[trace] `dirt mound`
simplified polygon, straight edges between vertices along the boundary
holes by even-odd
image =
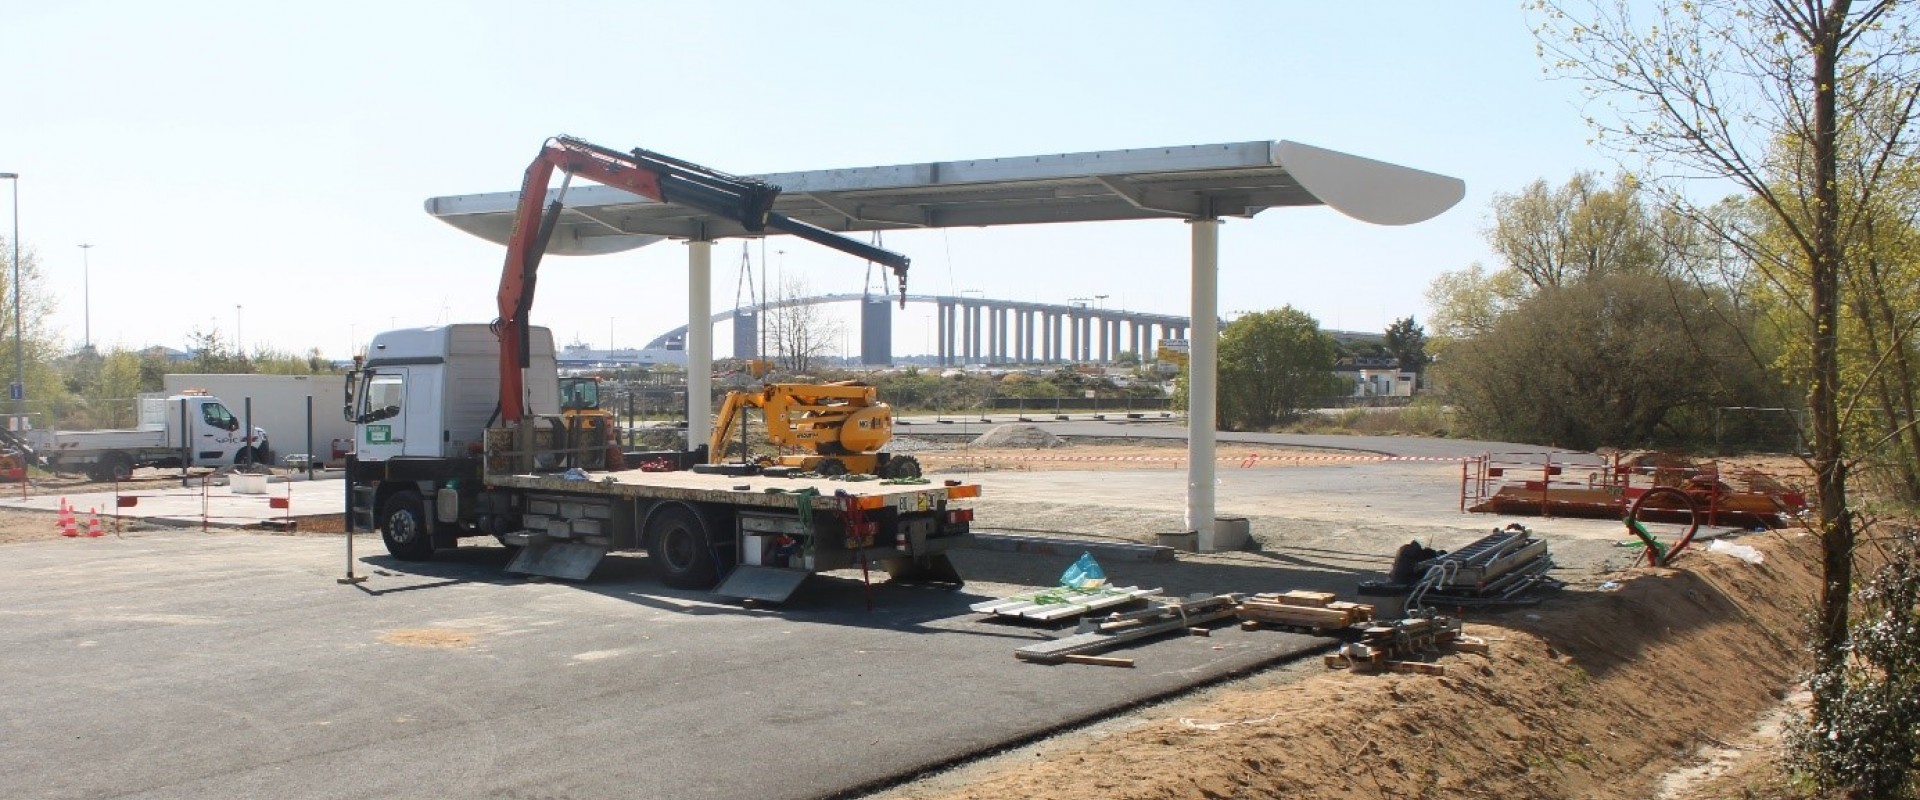
[[[993,765],[887,794],[894,798],[1329,798],[1364,797],[1642,798],[1657,794],[1661,777],[1718,737],[1727,737],[1776,704],[1799,668],[1802,603],[1817,587],[1814,539],[1783,533],[1744,538],[1767,553],[1761,565],[1701,552],[1683,558],[1679,568],[1630,571],[1617,592],[1569,592],[1536,608],[1489,616],[1466,628],[1493,645],[1491,655],[1445,655],[1446,676],[1317,673],[1287,685],[1223,692],[1213,700],[1179,707],[1087,744],[1046,753],[1045,760]]]
[[[1020,424],[998,425],[971,441],[971,446],[987,448],[1019,448],[1042,449],[1058,448],[1070,446],[1069,442],[1037,426]]]

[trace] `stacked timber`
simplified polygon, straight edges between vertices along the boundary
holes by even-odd
[[[1263,625],[1311,629],[1317,632],[1347,628],[1373,619],[1374,606],[1336,600],[1332,593],[1295,590],[1283,593],[1263,593],[1254,595],[1236,606],[1236,614],[1243,622],[1243,627],[1251,628]]]
[[[1444,674],[1444,667],[1436,664],[1407,660],[1424,654],[1443,651],[1485,653],[1487,649],[1484,643],[1463,639],[1459,620],[1442,616],[1414,617],[1372,625],[1361,631],[1359,640],[1342,645],[1336,653],[1325,655],[1324,662],[1330,668],[1350,668],[1357,672],[1370,671],[1390,671]]]

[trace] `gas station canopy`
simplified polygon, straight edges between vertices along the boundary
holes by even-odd
[[[1385,226],[1421,222],[1448,210],[1465,195],[1462,180],[1289,141],[1256,141],[795,172],[755,176],[782,189],[773,210],[822,228],[844,232],[1118,220],[1167,219],[1188,221],[1192,245],[1188,437],[1188,523],[1203,551],[1216,549],[1214,465],[1218,322],[1218,230],[1221,217],[1250,217],[1273,207],[1325,205],[1355,219]],[[753,235],[729,219],[643,198],[602,185],[572,187],[546,253],[566,255],[606,254],[634,249],[669,238],[689,240],[688,415],[689,446],[703,439],[711,418],[711,325],[698,324],[711,314],[711,248],[715,239]],[[518,191],[427,199],[428,214],[475,235],[504,245],[512,232],[519,196]],[[548,189],[547,202],[558,199],[557,190]]]
[[[821,227],[844,232],[1116,220],[1249,217],[1272,207],[1326,205],[1352,217],[1375,224],[1400,225],[1426,220],[1452,206],[1465,194],[1461,180],[1288,141],[1255,141],[793,172],[754,176],[783,189],[774,210]],[[625,251],[667,238],[714,239],[751,235],[733,221],[582,181],[569,189],[564,212],[547,252],[559,255],[589,255]],[[517,191],[430,198],[427,213],[476,236],[504,244],[512,228]]]

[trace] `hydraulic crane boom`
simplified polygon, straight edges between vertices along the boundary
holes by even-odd
[[[771,211],[781,188],[758,180],[738,177],[645,150],[617,151],[565,136],[549,139],[525,172],[497,298],[498,314],[494,329],[500,340],[500,421],[514,425],[525,416],[526,402],[523,371],[528,365],[530,325],[528,321],[539,265],[559,219],[568,182],[577,176],[657,201],[726,217],[753,233],[771,230],[791,234],[892,268],[897,278],[902,304],[905,300],[907,257]],[[555,168],[567,174],[558,198],[543,208],[547,187]]]

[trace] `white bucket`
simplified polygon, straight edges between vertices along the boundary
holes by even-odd
[[[258,495],[267,493],[267,488],[269,476],[261,474],[234,473],[230,477],[230,486],[234,494]]]

